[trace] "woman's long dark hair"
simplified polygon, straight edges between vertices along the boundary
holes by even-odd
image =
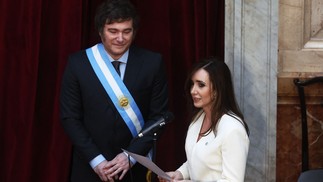
[[[209,75],[209,78],[212,85],[213,91],[212,89],[212,94],[216,93],[215,99],[214,99],[212,107],[211,118],[212,123],[210,128],[203,134],[207,134],[212,131],[216,131],[216,126],[221,117],[225,114],[227,114],[238,119],[244,126],[248,135],[249,135],[249,129],[247,123],[245,122],[243,114],[240,110],[235,98],[234,90],[230,71],[228,67],[224,61],[214,57],[211,58],[203,59],[194,66],[186,81],[185,86],[185,92],[187,99],[189,108],[192,114],[191,117],[195,117],[200,110],[200,108],[194,107],[191,95],[191,88],[193,84],[192,79],[193,75],[200,69],[204,69]]]

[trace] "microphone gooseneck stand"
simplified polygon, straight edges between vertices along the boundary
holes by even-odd
[[[156,157],[157,145],[157,135],[156,131],[153,135],[153,143],[152,156],[152,160],[155,164],[156,161]],[[157,181],[156,177],[157,177],[155,173],[153,172],[151,172],[151,182],[155,182]]]
[[[157,143],[157,134],[155,131],[152,138],[153,142],[153,145],[151,153],[151,158],[152,162],[156,163],[156,159]],[[152,171],[150,171],[150,176],[148,176],[147,181],[150,182],[155,182],[159,181],[157,179],[157,175]],[[131,180],[131,182],[135,182],[133,180],[132,170],[131,168],[129,169]],[[130,167],[130,155],[128,155],[128,159],[129,165]],[[137,139],[139,138],[134,138],[132,142]]]

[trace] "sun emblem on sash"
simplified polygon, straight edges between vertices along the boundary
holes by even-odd
[[[120,106],[125,107],[129,105],[129,101],[128,98],[127,98],[124,96],[120,98],[119,101]]]

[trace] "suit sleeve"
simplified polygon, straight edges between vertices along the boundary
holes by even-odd
[[[184,180],[185,179],[190,179],[188,168],[188,162],[187,161],[181,165],[177,170],[178,171],[182,174]]]
[[[234,128],[234,129],[227,133],[227,135],[223,142],[222,147],[222,156],[223,162],[222,166],[223,170],[220,180],[217,181],[221,182],[229,181],[232,182],[243,182],[244,180],[246,164],[248,154],[249,144],[249,140],[247,135],[243,128]]]
[[[99,150],[92,140],[88,132],[85,128],[83,121],[83,111],[81,91],[79,83],[77,78],[77,74],[75,72],[75,65],[73,65],[73,59],[74,58],[70,57],[66,67],[63,75],[61,88],[60,103],[61,123],[65,131],[68,135],[72,142],[75,148],[81,155],[88,162],[100,154]]]
[[[166,73],[165,66],[163,61],[160,61],[159,64],[158,68],[159,68],[157,73],[155,74],[155,78],[153,84],[152,95],[150,101],[150,111],[149,118],[153,118],[162,113],[166,112],[168,109],[168,89]]]

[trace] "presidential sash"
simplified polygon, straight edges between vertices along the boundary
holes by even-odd
[[[133,98],[118,74],[114,68],[106,53],[102,43],[100,43],[90,48],[86,49],[86,53],[91,64],[95,72],[101,83],[111,99],[114,105],[118,111],[128,127],[134,137],[136,137],[141,130],[144,124],[143,117],[138,107]]]

